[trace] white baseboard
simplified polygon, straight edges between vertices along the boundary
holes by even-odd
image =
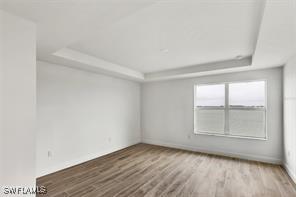
[[[296,175],[286,163],[282,164],[282,161],[281,159],[274,158],[263,156],[245,154],[234,152],[215,150],[211,149],[211,150],[195,146],[185,145],[162,141],[158,140],[146,139],[142,139],[142,144],[143,143],[168,147],[181,149],[199,152],[210,154],[225,156],[237,158],[250,160],[263,162],[275,164],[281,164],[284,168],[288,174],[295,183],[296,185]],[[37,177],[41,177],[61,170],[80,164],[91,160],[111,153],[128,147],[137,144],[141,142],[141,141],[136,141],[136,142],[124,145],[119,146],[108,150],[106,150],[96,154],[90,154],[84,157],[78,159],[63,163],[59,165],[49,168],[43,170],[37,173]]]
[[[37,172],[37,178],[40,177],[56,172],[67,168],[75,166],[80,164],[97,158],[111,153],[128,147],[142,142],[139,140],[136,141],[128,144],[115,147],[113,147],[110,149],[102,151],[98,153],[93,154],[89,154],[83,157],[81,157],[77,159],[62,163],[46,169]]]
[[[293,171],[286,162],[285,164],[284,162],[283,166],[287,173],[291,178],[294,182],[296,185],[296,175]]]
[[[274,164],[282,164],[282,159],[275,158],[258,155],[253,155],[235,152],[224,151],[211,149],[211,150],[200,147],[187,145],[179,144],[168,142],[158,140],[148,139],[142,139],[142,142],[145,143],[150,144],[163,146],[168,147],[181,149],[210,154],[225,156],[243,159],[257,161]]]

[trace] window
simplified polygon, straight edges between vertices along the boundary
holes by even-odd
[[[226,83],[207,85],[196,85],[195,88],[194,111],[194,127],[195,133],[212,134],[230,136],[245,137],[262,139],[266,139],[266,81],[255,81],[253,82],[240,82]]]

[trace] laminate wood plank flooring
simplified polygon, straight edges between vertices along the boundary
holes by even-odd
[[[206,154],[164,147],[145,144],[138,144],[90,161],[37,179],[37,185],[42,186],[46,186],[48,191],[46,195],[37,195],[47,197],[91,197],[104,196],[109,197],[118,196],[123,197],[127,196],[136,197],[156,197],[160,196],[197,197],[296,197],[296,189],[294,184],[281,166],[263,163]]]

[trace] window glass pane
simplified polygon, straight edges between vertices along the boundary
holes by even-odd
[[[229,113],[229,129],[230,135],[243,136],[265,138],[265,110],[230,110]]]
[[[265,81],[258,81],[254,82],[242,82],[225,84],[207,85],[200,85],[196,86],[195,105],[195,131],[201,133],[208,133],[232,136],[254,137],[259,138],[266,138],[266,107],[265,100],[266,96],[265,87],[266,86]],[[225,86],[229,86],[229,95],[226,97]],[[225,98],[229,98],[228,102],[230,106],[225,108]],[[241,108],[234,108],[239,107]]]
[[[221,110],[217,109],[206,109],[196,108],[195,111],[195,124],[196,128],[195,129],[199,132],[213,133],[224,134],[224,109]]]
[[[196,103],[195,101],[196,106],[202,107],[207,106],[224,106],[225,104],[225,85],[223,84],[220,84],[216,85],[206,85],[196,86]]]
[[[265,105],[265,82],[263,81],[258,81],[254,82],[250,82],[234,83],[230,83],[229,86],[229,105],[232,106],[253,107],[264,107]]]

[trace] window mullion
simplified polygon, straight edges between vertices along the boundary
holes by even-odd
[[[225,126],[224,131],[225,135],[229,135],[229,85],[227,82],[225,85],[225,120],[224,120],[225,122]]]

